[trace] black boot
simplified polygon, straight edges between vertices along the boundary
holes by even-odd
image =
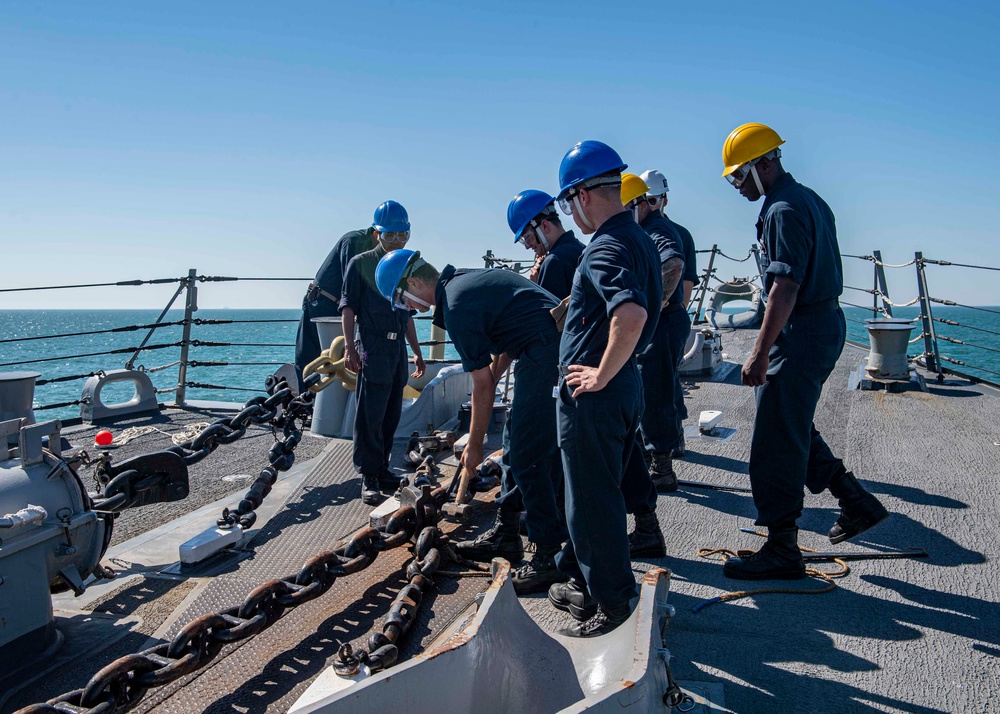
[[[598,608],[597,602],[591,597],[585,586],[574,579],[570,579],[569,581],[552,585],[548,591],[548,599],[555,608],[569,613],[575,619],[582,622],[588,620],[594,616]]]
[[[536,546],[534,555],[531,560],[512,573],[511,580],[515,591],[519,596],[539,592],[546,592],[552,584],[565,582],[570,578],[558,570],[554,561],[555,555],[561,550],[561,546]]]
[[[635,529],[628,535],[629,541],[631,558],[661,558],[666,556],[665,541],[655,511],[645,514],[636,514],[635,519]]]
[[[501,509],[497,513],[494,523],[488,530],[473,540],[458,543],[454,546],[456,553],[465,559],[484,562],[488,562],[496,557],[504,558],[513,563],[519,562],[523,557],[523,545],[519,532],[519,513],[506,513]]]
[[[376,505],[382,501],[383,495],[380,489],[378,476],[372,474],[362,474],[361,497],[363,503],[370,505]]]
[[[388,469],[381,469],[377,475],[380,487],[390,493],[395,493],[407,480]]]
[[[788,580],[801,579],[806,576],[804,562],[797,544],[798,527],[793,526],[770,530],[767,540],[761,549],[746,557],[729,558],[724,564],[723,571],[726,577],[744,580],[758,580],[777,579]]]
[[[685,438],[683,428],[680,432],[678,443],[674,447],[671,454],[674,459],[683,458],[686,452],[685,447]]]
[[[559,633],[571,637],[589,638],[607,634],[621,625],[630,617],[632,610],[628,602],[618,606],[606,608],[600,605],[594,616],[584,622],[580,622],[563,630]]]
[[[837,544],[855,536],[885,520],[889,514],[875,496],[866,491],[850,471],[845,471],[832,479],[827,487],[838,500],[841,510],[841,515],[828,533],[831,543]]]
[[[678,491],[677,477],[672,466],[672,457],[670,452],[651,452],[649,468],[649,474],[658,493],[670,493]]]

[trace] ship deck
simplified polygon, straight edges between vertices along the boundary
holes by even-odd
[[[685,487],[659,499],[658,512],[667,540],[668,558],[634,563],[637,580],[653,565],[672,571],[670,601],[677,610],[666,635],[674,676],[689,690],[712,701],[695,711],[772,712],[970,712],[995,710],[998,691],[1000,590],[996,573],[1000,402],[994,389],[957,380],[894,393],[848,390],[849,376],[866,354],[849,344],[825,388],[814,421],[833,449],[892,513],[890,519],[851,542],[832,547],[824,535],[839,513],[831,495],[807,495],[800,536],[802,547],[846,552],[926,549],[928,559],[854,560],[834,591],[820,595],[764,594],[691,611],[701,601],[744,587],[822,588],[820,581],[745,584],[723,578],[720,561],[698,557],[698,547],[757,548],[762,540],[738,529],[752,525],[755,511],[750,494]],[[78,598],[55,598],[67,641],[60,655],[1,704],[6,712],[80,686],[105,663],[170,637],[195,616],[237,604],[260,582],[294,573],[311,554],[329,549],[366,522],[368,510],[358,501],[359,482],[351,467],[349,441],[305,438],[297,453],[299,461],[268,500],[261,524],[237,552],[190,573],[176,568],[172,534],[196,517],[207,528],[219,503],[235,503],[247,484],[221,480],[222,475],[258,472],[271,437],[268,431],[225,447],[192,469],[193,495],[187,510],[205,506],[197,517],[160,506],[125,516],[109,557],[123,575]],[[403,549],[383,553],[369,569],[338,581],[327,595],[293,610],[257,638],[227,647],[213,663],[173,684],[152,690],[135,711],[284,712],[335,656],[341,641],[360,645],[386,614],[396,590],[405,582],[400,569],[410,557]],[[690,425],[705,408],[724,411],[722,426],[738,430],[725,442],[688,438],[687,457],[674,463],[681,479],[745,487],[754,404],[752,390],[740,385],[738,367],[757,333],[751,330],[722,332],[726,363],[713,379],[687,380]],[[414,654],[469,608],[485,579],[440,577],[403,647],[403,657]],[[526,610],[546,629],[562,628],[568,621],[540,595],[520,599]],[[444,526],[457,538],[484,528],[494,513],[489,496],[479,495],[472,522]],[[154,417],[166,432],[199,415],[173,410]],[[139,453],[170,444],[162,434],[121,447]],[[92,444],[93,426],[66,431],[72,443]],[[428,683],[428,696],[447,682]]]

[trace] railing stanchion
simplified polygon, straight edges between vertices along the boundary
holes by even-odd
[[[940,359],[927,285],[922,252],[915,252],[915,265],[917,273],[917,284],[923,333],[925,355],[924,353],[926,367],[929,372],[937,372],[939,382],[943,380],[943,370]]]
[[[700,293],[698,303],[693,322],[695,324],[704,321],[701,316],[704,303],[708,291],[709,281],[714,272],[714,262],[718,249],[717,244],[713,244],[708,265],[704,272],[700,287]]]
[[[884,314],[888,317],[892,318],[892,308],[889,299],[889,294],[886,281],[881,253],[879,250],[873,250],[873,256],[875,259],[875,275],[876,281],[875,290],[882,296],[883,310]],[[874,317],[878,317],[875,313]]]
[[[197,311],[197,269],[189,269],[189,273],[185,283],[186,290],[185,311],[181,344],[180,363],[178,369],[178,381],[175,399],[175,404],[182,407],[185,403],[188,361],[193,314]]]

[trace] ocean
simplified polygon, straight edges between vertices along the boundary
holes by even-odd
[[[49,381],[36,387],[34,403],[38,420],[79,417],[78,404],[49,409],[43,407],[79,400],[87,373],[123,368],[132,353],[101,354],[139,346],[148,330],[107,332],[133,326],[153,324],[159,314],[159,310],[0,310],[0,371],[29,371],[41,372],[40,381],[69,377],[64,381]],[[189,358],[199,362],[227,362],[227,366],[195,366],[188,369],[188,381],[212,386],[188,388],[187,399],[242,402],[263,392],[265,378],[281,364],[292,360],[300,310],[202,310],[195,314],[201,320],[231,320],[230,324],[192,326],[192,339],[202,342],[226,342],[228,346],[192,345]],[[969,366],[948,365],[957,370],[1000,383],[1000,307],[971,308],[934,306],[934,315],[960,325],[934,323],[939,335],[967,342],[964,346],[939,340],[940,353]],[[175,388],[180,347],[168,346],[181,340],[181,326],[157,328],[147,344],[157,348],[142,352],[134,365],[144,367],[158,390]],[[872,312],[848,307],[848,338],[867,345],[867,333],[862,323]],[[110,385],[104,393],[105,401],[127,400],[133,393],[128,385]],[[419,339],[430,340],[430,322],[417,320]],[[896,309],[895,316],[909,318],[919,315],[917,307]],[[183,311],[170,311],[164,321],[182,319]],[[923,352],[922,342],[911,344],[910,355]],[[451,344],[447,346],[446,359],[458,358]],[[160,401],[172,401],[172,393],[160,394]],[[921,334],[918,324],[912,336]]]
[[[149,330],[106,332],[110,330],[155,323],[160,310],[0,310],[0,371],[32,371],[40,373],[39,381],[78,376],[70,380],[36,385],[34,404],[37,420],[79,417],[79,404],[44,410],[44,406],[80,400],[87,373],[123,368],[133,353],[99,354],[139,346]],[[280,364],[293,361],[300,309],[271,310],[201,309],[195,314],[198,320],[231,320],[230,324],[192,326],[191,339],[202,342],[225,342],[230,346],[191,346],[188,359],[200,362],[228,362],[226,366],[189,366],[186,381],[215,386],[187,388],[187,399],[241,402],[264,393],[264,381]],[[181,341],[182,329],[179,325],[156,329],[146,345],[157,348],[141,352],[133,367],[144,367],[157,390],[177,387],[178,367],[172,364],[180,359],[180,347],[159,347]],[[101,394],[106,403],[128,400],[134,394],[131,385],[111,383]],[[430,320],[416,320],[418,335],[422,341],[430,339]],[[164,323],[183,319],[183,310],[167,312]],[[457,360],[457,352],[447,344],[444,357]],[[161,402],[173,402],[173,393],[158,395]],[[53,335],[74,335],[49,339],[26,339]],[[430,347],[423,347],[424,357],[428,358]]]

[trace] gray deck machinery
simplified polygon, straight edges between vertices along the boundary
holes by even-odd
[[[71,590],[78,596],[84,592],[88,583],[110,574],[99,564],[110,543],[114,517],[125,508],[182,499],[188,495],[188,472],[182,458],[171,452],[159,452],[136,457],[112,466],[105,456],[91,462],[83,451],[67,459],[62,456],[61,422],[55,420],[27,426],[25,418],[0,422],[0,667],[8,672],[59,646],[60,636],[55,627],[50,594]],[[95,463],[95,474],[100,493],[90,493],[74,468],[82,463]]]

